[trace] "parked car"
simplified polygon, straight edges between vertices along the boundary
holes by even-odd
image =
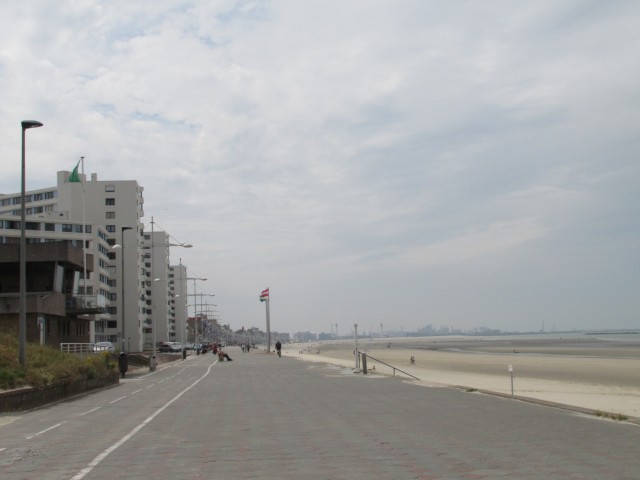
[[[115,352],[115,348],[112,342],[98,342],[93,346],[93,350],[95,353],[102,352],[106,351],[111,353]]]
[[[158,351],[161,353],[180,353],[182,350],[182,345],[177,342],[164,342],[159,346]]]

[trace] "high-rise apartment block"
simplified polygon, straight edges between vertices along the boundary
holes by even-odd
[[[186,280],[180,285],[175,284],[169,260],[169,235],[165,232],[146,233],[142,219],[144,215],[143,188],[134,180],[98,180],[97,174],[80,175],[80,182],[69,181],[70,171],[59,171],[56,186],[27,192],[25,196],[26,218],[25,226],[28,245],[59,241],[83,249],[83,260],[74,267],[76,274],[67,273],[68,279],[61,294],[65,294],[67,304],[75,302],[74,298],[96,308],[57,310],[56,318],[47,319],[47,312],[31,312],[31,326],[33,330],[36,320],[51,328],[45,332],[46,343],[56,344],[83,338],[91,342],[110,341],[127,351],[140,351],[151,348],[153,341],[180,341],[186,315]],[[4,245],[19,244],[21,194],[0,195],[0,254]],[[27,288],[27,295],[45,299],[58,274],[55,265],[50,278],[39,280],[39,289]],[[0,296],[10,298],[16,291],[17,280],[7,272],[7,279],[0,275]],[[27,280],[34,284],[34,276],[42,274],[36,263],[27,261]],[[5,317],[7,325],[12,325],[13,313],[0,310],[0,328]],[[174,297],[184,290],[184,303],[177,302],[185,311],[176,313]],[[14,252],[2,256],[8,263]]]

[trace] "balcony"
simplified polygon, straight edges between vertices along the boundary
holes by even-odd
[[[68,315],[86,315],[106,313],[106,298],[102,295],[85,295],[81,296],[67,295],[65,301],[66,311]]]
[[[55,292],[28,292],[26,298],[26,312],[29,314],[43,314],[64,317],[66,314],[65,305],[65,298],[64,294]],[[0,293],[0,315],[5,314],[18,314],[20,310],[20,299],[18,293]]]

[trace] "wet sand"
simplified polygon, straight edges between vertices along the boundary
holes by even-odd
[[[526,339],[491,337],[422,337],[367,340],[359,340],[358,350],[366,352],[371,373],[394,374],[393,369],[386,366],[383,362],[416,377],[425,385],[451,385],[511,394],[511,373],[507,370],[510,364],[513,369],[513,393],[518,396],[527,397],[611,413],[640,417],[640,341],[619,341],[594,338],[568,338]],[[354,340],[341,340],[285,345],[284,354],[308,361],[331,363],[349,368],[354,368]],[[415,356],[415,365],[410,365],[410,356]],[[404,375],[396,369],[395,375]]]

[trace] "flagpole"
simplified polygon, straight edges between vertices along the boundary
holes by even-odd
[[[87,263],[86,240],[86,212],[85,197],[84,170],[84,156],[81,156],[82,170],[82,214],[82,231],[83,253],[83,262],[84,266],[83,269],[84,287],[83,292],[84,308],[88,307],[87,306]],[[94,334],[95,337],[95,331]]]
[[[270,315],[269,302],[270,304],[269,296],[267,296],[266,303],[266,317],[267,339],[267,352],[270,352],[271,342],[270,321]]]

